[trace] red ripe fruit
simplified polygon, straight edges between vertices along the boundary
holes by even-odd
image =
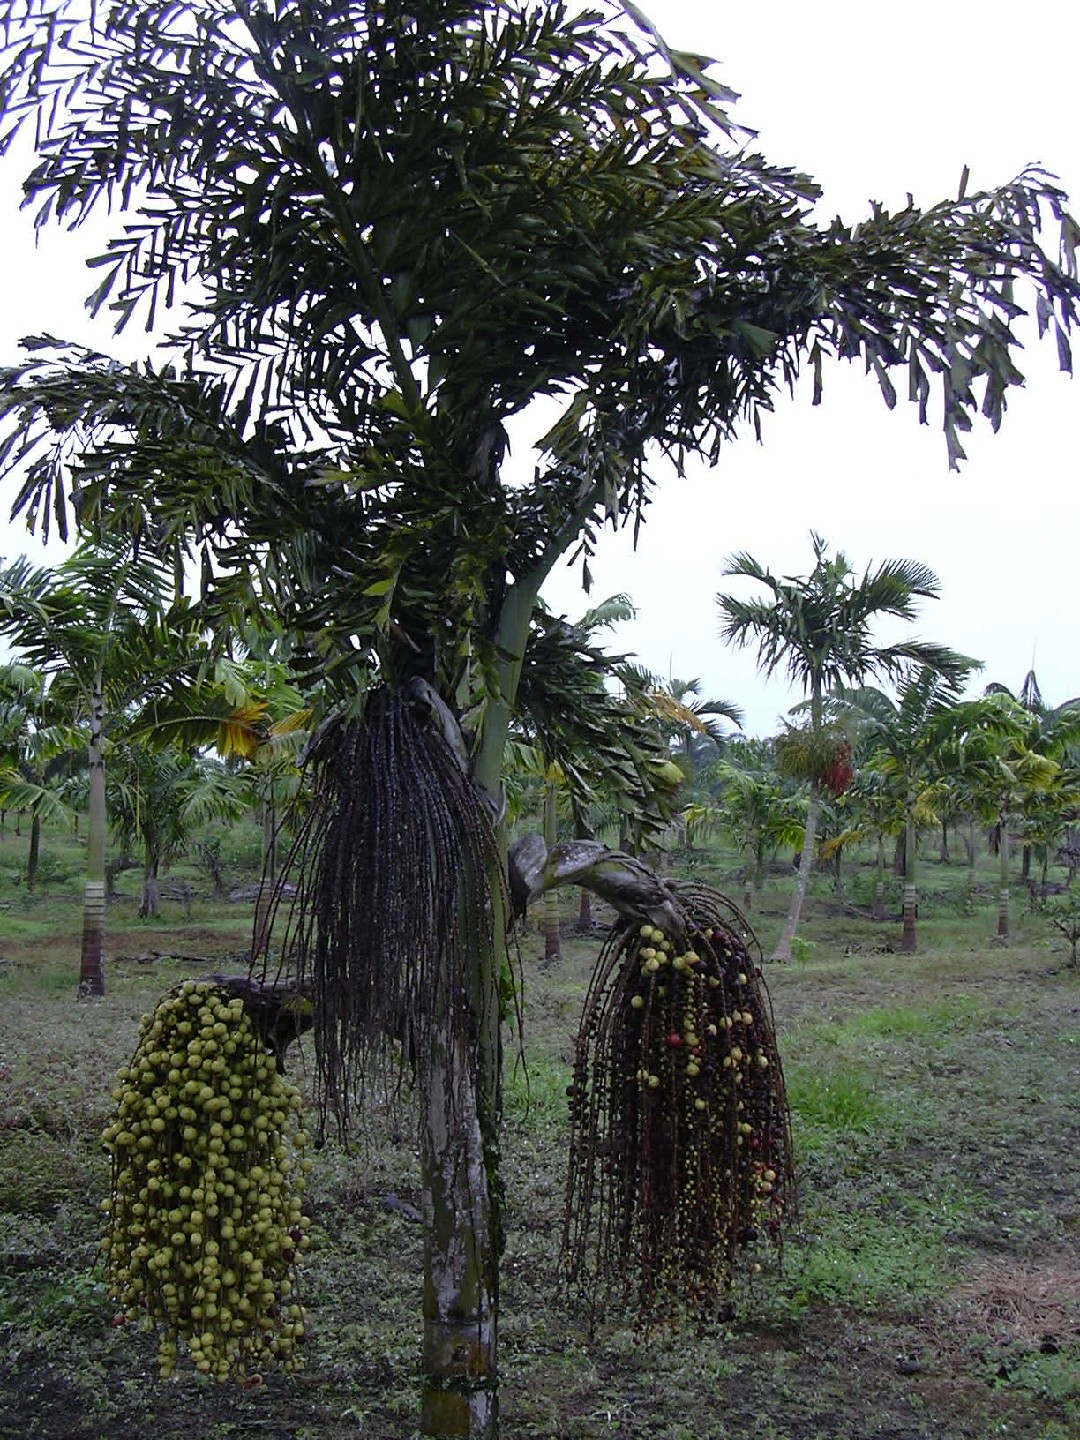
[[[682,1036],[678,1032],[672,1031],[667,1038],[667,1044],[672,1048],[678,1048],[682,1046],[683,1042]]]

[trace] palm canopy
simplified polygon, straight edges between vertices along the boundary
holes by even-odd
[[[45,338],[0,379],[0,408],[9,418],[0,469],[23,477],[16,504],[35,524],[66,523],[71,490],[80,527],[118,526],[200,555],[221,604],[249,604],[254,580],[309,637],[312,665],[427,673],[447,698],[475,680],[509,581],[537,585],[562,553],[591,551],[601,522],[642,515],[652,483],[647,450],[710,457],[744,418],[758,426],[777,389],[830,355],[863,359],[892,405],[899,366],[924,420],[933,381],[941,387],[951,465],[963,456],[959,436],[980,408],[997,425],[1016,370],[1014,277],[1034,281],[1040,327],[1055,329],[1063,365],[1079,292],[1072,258],[1078,233],[1051,178],[1033,171],[998,190],[893,215],[879,206],[861,226],[812,223],[813,182],[763,161],[735,130],[706,61],[669,50],[632,5],[585,12],[515,0],[282,0],[147,0],[98,6],[90,27],[80,6],[34,0],[7,16],[0,51],[0,108],[11,133],[32,117],[42,157],[25,185],[39,220],[79,224],[103,207],[125,207],[129,218],[95,262],[102,278],[90,304],[152,327],[181,293],[186,307],[169,361],[134,368]],[[560,406],[532,483],[510,486],[500,480],[506,421],[542,396]],[[1038,244],[1043,209],[1061,222],[1064,250],[1056,260]]]
[[[717,594],[723,640],[741,647],[756,643],[761,671],[768,675],[783,667],[790,681],[808,693],[812,703],[877,673],[894,679],[918,664],[941,674],[958,674],[958,661],[971,665],[945,646],[921,640],[907,640],[888,645],[875,645],[872,636],[873,623],[885,615],[908,621],[915,619],[917,598],[936,597],[941,586],[935,574],[920,562],[904,559],[887,560],[858,578],[842,550],[830,558],[824,538],[811,532],[815,566],[807,576],[776,576],[747,552],[730,557],[724,574],[758,581],[771,593],[768,599],[743,599],[727,593]]]

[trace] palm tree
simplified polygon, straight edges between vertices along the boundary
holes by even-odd
[[[759,667],[767,676],[782,668],[807,697],[810,795],[798,876],[786,924],[772,958],[789,960],[813,861],[824,771],[824,746],[827,738],[825,701],[832,695],[873,675],[899,677],[915,664],[947,672],[956,657],[942,646],[916,640],[883,646],[873,643],[872,624],[885,615],[913,621],[917,597],[935,598],[941,586],[929,568],[912,560],[887,560],[858,579],[842,550],[830,558],[824,538],[811,531],[814,566],[808,575],[777,577],[748,553],[731,556],[724,574],[756,581],[769,592],[769,598],[745,600],[724,592],[716,597],[723,621],[720,634],[725,641],[740,647],[756,644]]]
[[[775,769],[763,768],[750,769],[718,761],[709,770],[710,785],[719,788],[719,798],[713,802],[690,805],[685,813],[688,830],[698,830],[706,834],[714,828],[725,826],[746,858],[747,868],[744,904],[750,906],[763,887],[766,861],[780,846],[802,846],[805,818],[802,805]]]
[[[180,746],[155,747],[139,741],[119,743],[111,748],[107,792],[110,826],[125,853],[138,845],[143,851],[143,889],[138,913],[144,917],[157,916],[159,899],[158,882],[161,871],[186,851],[194,830],[207,822],[239,818],[249,806],[251,786],[245,774],[230,773],[220,761],[188,752]]]
[[[899,797],[904,827],[904,878],[902,951],[911,954],[917,949],[917,841],[920,824],[936,816],[935,803],[955,751],[957,735],[965,728],[964,713],[956,701],[965,678],[979,663],[953,653],[944,669],[924,664],[900,683],[896,701],[870,686],[843,697],[844,704],[859,723],[866,744],[872,751],[867,762],[868,771],[881,777],[893,795]]]
[[[1056,706],[1049,705],[1044,701],[1034,668],[1026,674],[1016,695],[1000,682],[989,682],[984,693],[988,695],[1000,694],[1016,700],[1031,717],[1032,725],[1031,739],[1033,749],[1060,758],[1063,747],[1057,743],[1059,734],[1073,734],[1075,718],[1080,709],[1080,697],[1074,697]],[[1049,816],[1045,803],[1039,802],[1044,812],[1039,841],[1024,834],[1022,878],[1026,881],[1029,875],[1033,843],[1045,844],[1046,826]],[[1067,818],[1063,810],[1062,821]]]
[[[997,936],[1000,943],[1006,943],[1010,933],[1010,845],[1012,829],[1030,809],[1037,815],[1043,798],[1058,790],[1062,815],[1072,808],[1076,795],[1075,775],[1062,767],[1069,750],[1080,738],[1080,710],[1065,709],[1049,727],[1043,724],[1042,718],[1000,688],[958,708],[965,722],[961,768],[963,780],[985,822],[991,827],[999,859],[999,895]]]
[[[382,965],[420,953],[441,982],[406,991],[414,1011],[362,1008],[321,1007],[329,1057],[421,1026],[422,1163],[427,1194],[425,1428],[495,1434],[502,988],[507,918],[502,773],[539,591],[555,565],[572,553],[588,561],[604,522],[641,521],[654,485],[653,454],[712,457],[744,418],[756,423],[778,390],[829,355],[865,358],[889,404],[898,366],[923,413],[932,382],[942,385],[950,465],[962,458],[959,434],[980,408],[997,424],[1015,369],[1013,276],[1033,278],[1042,316],[1063,339],[1076,314],[1080,283],[1038,244],[1041,201],[1062,217],[1063,196],[1034,172],[1000,190],[893,217],[880,208],[858,228],[812,222],[810,181],[744,151],[725,110],[732,97],[700,59],[667,47],[630,0],[610,15],[520,0],[431,0],[418,8],[382,0],[152,0],[109,8],[104,23],[33,0],[0,35],[0,103],[8,143],[24,122],[42,151],[27,188],[41,219],[79,220],[114,203],[136,208],[105,248],[92,305],[153,325],[178,296],[186,302],[179,342],[162,363],[128,368],[78,347],[42,345],[0,380],[0,475],[19,470],[18,508],[43,526],[71,515],[85,534],[104,528],[183,547],[202,562],[203,590],[216,623],[265,606],[301,638],[307,675],[329,683],[350,721],[322,733],[325,774],[344,780],[344,756],[424,713],[456,759],[423,793],[416,755],[404,753],[376,779],[387,834],[338,831],[323,855],[398,907],[379,913],[361,886],[355,915],[329,885],[339,964],[350,961],[349,926],[368,927],[364,952]],[[511,484],[501,474],[508,420],[534,407],[557,407],[531,481]],[[467,827],[474,886],[452,876],[457,919],[436,915],[428,876]],[[400,947],[402,876],[385,877],[392,858],[416,878],[407,919],[419,943]],[[414,849],[390,850],[419,812]]]
[[[55,704],[68,703],[71,721],[87,724],[90,785],[82,953],[78,991],[81,996],[104,995],[104,944],[106,815],[105,780],[105,732],[110,712],[117,713],[151,687],[147,679],[153,671],[154,638],[171,594],[173,572],[144,554],[136,560],[122,541],[96,549],[82,548],[53,572],[19,560],[0,571],[0,629],[28,662],[50,676],[50,693]]]
[[[24,558],[0,568],[0,629],[23,659],[47,677],[50,708],[81,729],[87,746],[89,777],[87,853],[79,995],[89,997],[104,995],[107,810],[105,778],[106,744],[109,736],[177,738],[192,744],[214,741],[243,748],[253,743],[251,728],[259,713],[233,685],[216,682],[212,656],[201,625],[186,602],[175,598],[173,565],[144,553],[137,554],[120,538],[81,547],[54,570],[32,567]]]
[[[26,874],[27,891],[34,891],[38,872],[42,826],[47,820],[70,822],[72,815],[66,795],[73,747],[79,743],[71,726],[51,701],[45,674],[14,660],[0,666],[0,807],[30,813],[31,825]]]
[[[740,706],[728,700],[701,699],[702,681],[698,678],[687,679],[671,677],[665,682],[657,681],[653,689],[652,696],[658,714],[670,729],[688,769],[697,762],[696,744],[712,742],[712,754],[716,753],[715,747],[729,737],[730,732],[720,721],[726,720],[741,730],[745,716]]]

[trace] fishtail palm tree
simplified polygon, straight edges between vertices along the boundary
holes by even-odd
[[[367,835],[327,823],[326,859],[342,861],[343,884],[324,887],[334,967],[324,995],[363,993],[349,966],[358,954],[378,964],[377,1005],[318,1006],[326,1061],[340,1081],[363,1049],[389,1051],[414,1022],[421,1030],[422,1161],[427,1202],[424,1429],[489,1438],[496,1432],[502,980],[508,910],[502,775],[538,593],[554,566],[571,553],[589,559],[604,523],[643,519],[654,482],[653,454],[712,458],[745,418],[756,424],[778,390],[833,355],[865,359],[890,405],[899,369],[923,418],[932,384],[942,387],[949,464],[962,459],[960,435],[980,409],[995,425],[1016,382],[1013,278],[1029,278],[1064,361],[1080,294],[1072,263],[1076,231],[1054,182],[1034,171],[997,190],[894,216],[880,206],[858,227],[812,221],[813,183],[748,151],[725,109],[734,99],[701,58],[669,48],[634,3],[597,11],[514,0],[146,0],[86,7],[25,0],[0,32],[0,103],[7,143],[23,123],[41,151],[26,190],[42,221],[78,222],[113,205],[132,207],[103,253],[92,306],[155,326],[178,299],[187,307],[167,359],[137,367],[46,341],[0,380],[0,474],[19,471],[18,506],[41,525],[71,513],[84,532],[106,527],[191,552],[218,617],[268,607],[301,637],[309,677],[327,680],[347,716],[313,748],[329,785],[354,783]],[[558,406],[531,482],[510,484],[501,475],[508,421],[534,406]],[[1065,226],[1065,259],[1039,244],[1043,214]]]

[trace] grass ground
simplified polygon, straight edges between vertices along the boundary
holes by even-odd
[[[508,1073],[505,1157],[509,1212],[503,1286],[502,1402],[505,1440],[592,1440],[612,1436],[659,1440],[1078,1440],[1080,1417],[1080,978],[1036,919],[1021,915],[1010,947],[992,946],[993,910],[964,914],[966,883],[961,871],[943,871],[912,958],[877,950],[899,927],[877,927],[825,895],[812,903],[797,963],[767,967],[793,1109],[801,1203],[782,1261],[741,1283],[735,1318],[701,1331],[642,1336],[618,1313],[602,1315],[595,1332],[557,1280],[569,1059],[595,941],[569,941],[560,969],[540,971],[533,937],[524,940],[527,1079],[519,1068]],[[112,1075],[133,1049],[138,1016],[198,962],[123,960],[156,952],[229,957],[244,945],[251,913],[196,900],[189,923],[174,904],[158,925],[136,921],[130,900],[110,912],[109,994],[101,1003],[76,1003],[78,905],[58,888],[31,902],[15,894],[0,920],[0,1440],[172,1440],[253,1435],[274,1440],[410,1440],[416,1417],[421,1263],[420,1228],[386,1197],[418,1205],[417,1173],[406,1126],[388,1127],[355,1155],[329,1145],[317,1154],[310,1199],[317,1243],[304,1272],[311,1336],[305,1371],[247,1392],[190,1376],[158,1380],[153,1337],[116,1325],[97,1268],[96,1245],[107,1166],[97,1138],[109,1115]],[[766,893],[754,918],[767,949],[777,933],[786,898],[780,889]]]

